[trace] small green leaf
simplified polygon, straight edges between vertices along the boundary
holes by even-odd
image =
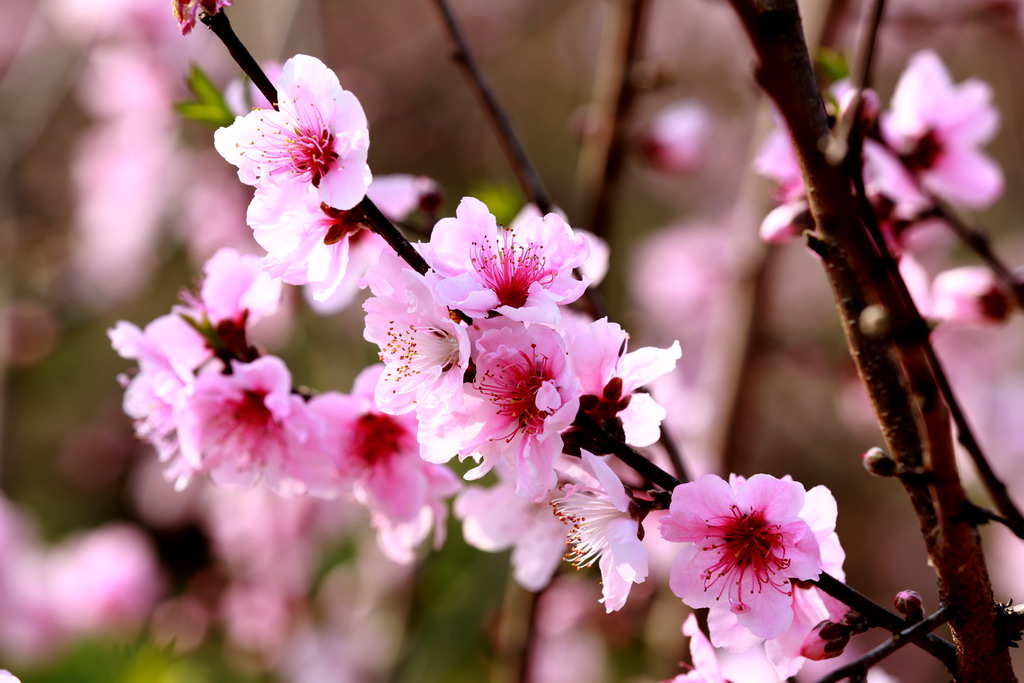
[[[850,65],[846,56],[843,52],[823,47],[818,49],[815,58],[815,62],[825,81],[830,84],[843,79],[849,77],[851,73]]]
[[[204,72],[198,66],[194,66],[187,80],[187,84],[191,92],[196,96],[197,100],[181,102],[174,105],[175,110],[185,118],[198,121],[219,127],[230,125],[235,119],[235,115],[231,112],[219,90]]]

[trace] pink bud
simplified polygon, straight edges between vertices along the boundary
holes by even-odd
[[[685,100],[670,105],[656,115],[641,139],[641,150],[647,160],[660,170],[671,173],[687,173],[698,169],[705,156],[705,142],[710,120],[709,114],[704,104],[691,100]]]
[[[896,462],[887,452],[877,447],[872,447],[862,455],[862,461],[863,465],[868,472],[875,476],[883,477],[894,476],[896,469]]]
[[[761,239],[767,243],[774,244],[785,242],[799,235],[804,231],[813,227],[807,203],[803,198],[779,205],[765,217],[761,224],[759,232]]]
[[[894,605],[898,611],[912,621],[918,621],[924,618],[923,607],[923,601],[921,595],[915,591],[911,590],[905,590],[898,593],[894,599]]]
[[[847,625],[824,620],[815,626],[805,639],[800,649],[800,655],[808,659],[818,661],[837,657],[843,652],[850,639],[851,631]]]
[[[989,269],[981,266],[971,266],[944,271],[935,278],[932,288],[933,304],[932,314],[936,317],[950,322],[969,323],[991,323],[1004,321],[1009,314],[1011,305],[1009,296]]]

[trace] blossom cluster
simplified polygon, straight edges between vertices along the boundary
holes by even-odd
[[[284,284],[312,284],[314,300],[328,301],[350,274],[349,244],[373,224],[363,207],[372,176],[366,163],[369,140],[362,107],[324,64],[302,54],[284,63],[278,83],[279,108],[258,108],[216,133],[215,147],[255,191],[247,219],[267,255],[262,259],[224,248],[207,261],[200,290],[143,329],[122,321],[109,333],[117,352],[138,363],[138,373],[125,378],[125,411],[134,419],[137,436],[155,445],[168,477],[181,489],[200,473],[220,488],[251,488],[260,482],[284,497],[352,498],[368,510],[382,550],[390,559],[407,564],[432,528],[437,545],[443,540],[448,497],[460,492],[454,507],[468,542],[489,552],[511,548],[516,580],[534,591],[549,583],[568,542],[567,559],[579,568],[600,565],[606,611],[623,608],[633,584],[644,582],[650,571],[643,521],[668,503],[640,486],[625,483],[605,457],[610,439],[640,449],[658,442],[666,412],[644,388],[676,367],[681,347],[629,349],[629,334],[606,318],[595,319],[575,306],[604,268],[592,258],[602,244],[555,213],[524,212],[506,228],[477,198],[462,198],[454,215],[437,220],[427,241],[412,245],[428,267],[418,270],[385,248],[358,279],[366,290],[364,338],[377,346],[381,363],[361,371],[350,394],[299,389],[284,361],[253,344],[251,326],[276,312]],[[799,648],[816,623],[846,613],[809,584],[824,571],[840,575],[843,555],[835,533],[835,503],[828,491],[765,475],[729,480],[710,475],[676,487],[659,526],[661,541],[684,544],[669,574],[671,589],[690,607],[709,607],[713,643],[740,650],[762,642],[780,675],[791,676],[802,662]],[[496,485],[461,485],[449,463],[471,461],[464,478],[474,482],[493,472]],[[425,188],[405,186],[403,205],[414,207]]]
[[[988,269],[978,266],[953,267],[936,275],[931,281],[919,261],[919,251],[936,240],[930,233],[947,219],[946,203],[966,209],[984,209],[992,205],[1004,189],[1003,173],[997,163],[980,149],[994,138],[1001,118],[992,103],[991,87],[973,78],[956,85],[937,54],[927,49],[912,56],[898,83],[889,109],[882,111],[877,94],[869,90],[861,93],[859,111],[853,111],[858,101],[857,92],[846,79],[833,84],[830,95],[838,107],[837,118],[847,124],[858,114],[863,131],[863,189],[875,212],[882,235],[923,315],[954,323],[990,323],[1004,320],[1010,311],[1010,294]],[[754,165],[757,171],[775,181],[778,206],[762,221],[761,237],[769,242],[784,242],[810,227],[805,188],[795,153],[785,130],[778,129],[766,140]]]

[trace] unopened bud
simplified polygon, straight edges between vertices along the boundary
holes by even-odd
[[[891,322],[888,310],[883,306],[879,304],[873,304],[864,308],[859,317],[859,326],[861,331],[866,335],[870,337],[881,337],[886,335],[889,331]]]
[[[886,477],[893,476],[896,471],[896,462],[889,454],[882,449],[877,447],[872,447],[862,455],[862,462],[864,467],[870,474],[880,477]]]
[[[945,271],[937,275],[932,286],[933,306],[931,313],[934,317],[953,323],[996,323],[1004,321],[1008,317],[1012,306],[1009,294],[1000,284],[991,271],[983,267],[963,267]]]
[[[895,608],[910,621],[919,621],[924,618],[923,607],[923,601],[921,595],[915,591],[911,590],[905,590],[900,592],[895,596],[894,601]]]
[[[851,631],[847,625],[825,620],[815,626],[802,643],[800,650],[800,655],[808,659],[819,661],[836,657],[843,652],[850,639]]]

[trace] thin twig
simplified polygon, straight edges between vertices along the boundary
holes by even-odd
[[[636,93],[634,74],[641,48],[643,27],[648,4],[647,0],[614,0],[608,4],[608,13],[592,99],[593,129],[585,136],[578,163],[576,184],[583,209],[583,225],[602,238],[606,238],[613,221],[616,189],[625,160],[627,123]]]
[[[890,611],[856,590],[827,573],[823,572],[813,583],[819,588],[868,619],[871,625],[883,628],[895,634],[900,634],[914,625],[895,613]],[[956,654],[953,644],[930,633],[921,637],[914,643],[943,662],[952,672],[956,672]]]
[[[927,618],[896,634],[888,641],[866,653],[854,661],[818,680],[817,683],[835,683],[845,678],[867,673],[868,669],[919,637],[923,634],[928,633],[947,621],[947,609],[942,607]]]
[[[955,209],[934,195],[929,195],[929,199],[934,205],[934,215],[942,219],[953,231],[989,268],[995,275],[1004,288],[1014,296],[1019,307],[1024,311],[1024,284],[1017,277],[1012,270],[994,251],[987,235],[983,230],[971,224]]]
[[[554,206],[535,168],[526,153],[515,131],[507,114],[500,105],[471,52],[453,12],[446,0],[434,0],[434,4],[440,12],[448,32],[456,47],[454,58],[466,76],[496,131],[521,186],[529,201],[536,205],[543,215],[552,211]]]
[[[877,41],[885,6],[885,0],[875,0],[869,10],[869,14],[858,51],[857,61],[853,74],[853,81],[855,92],[848,117],[839,121],[837,129],[830,137],[833,152],[839,159],[851,156],[851,143],[849,138],[856,134],[863,104],[863,92],[870,87],[873,79],[873,64]],[[855,158],[860,159],[859,149]]]
[[[592,436],[599,440],[600,444],[621,461],[655,484],[669,492],[683,482],[661,468],[624,442],[617,438],[606,430],[584,411],[580,409],[573,424],[583,429]]]
[[[233,58],[264,96],[276,109],[278,100],[276,88],[242,42],[234,32],[226,13],[223,10],[214,14],[203,14],[201,20],[224,44]]]

